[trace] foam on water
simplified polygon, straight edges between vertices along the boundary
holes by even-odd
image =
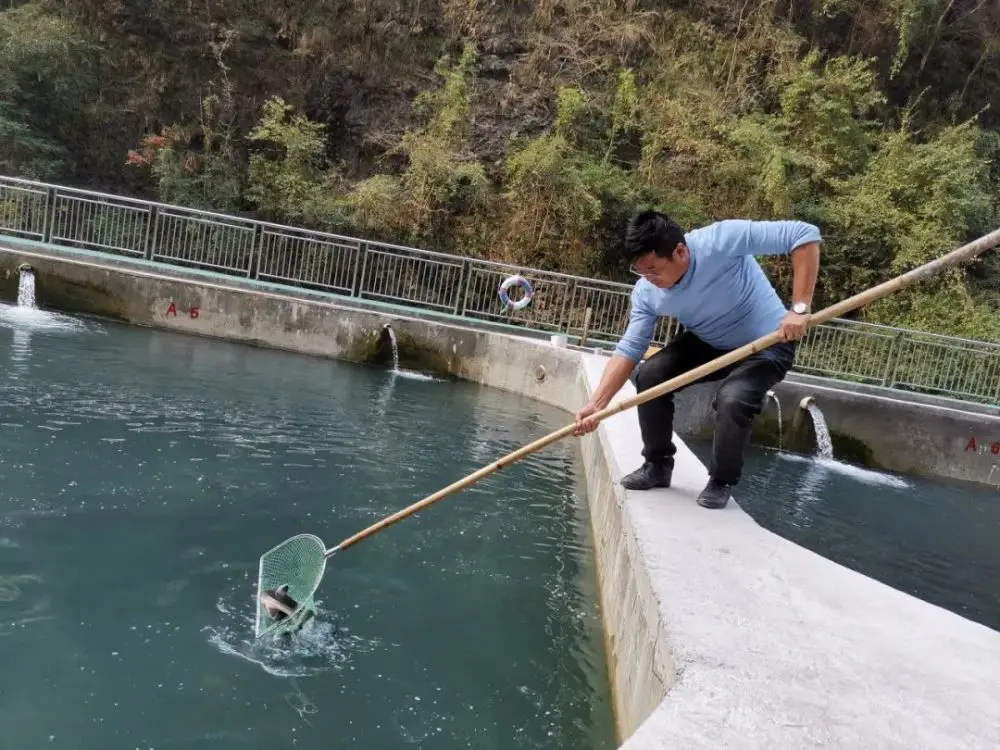
[[[846,463],[830,458],[812,457],[782,452],[778,454],[782,460],[809,463],[817,467],[846,476],[863,483],[873,486],[882,486],[900,489],[911,487],[911,483],[902,477],[872,470]]]
[[[411,380],[424,381],[442,382],[443,379],[422,373],[406,370],[395,370],[393,373],[394,377],[397,377]]]
[[[0,327],[28,332],[63,333],[87,331],[100,331],[100,327],[95,325],[89,325],[78,319],[70,316],[39,309],[35,307],[25,307],[6,304],[0,304]]]

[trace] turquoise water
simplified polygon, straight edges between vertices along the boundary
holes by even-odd
[[[259,554],[293,533],[314,532],[330,545],[567,422],[567,415],[526,399],[465,383],[401,377],[379,369],[4,307],[0,309],[0,473],[0,655],[6,673],[0,691],[4,747],[82,749],[340,747],[389,748],[612,748],[614,733],[582,481],[575,444],[568,440],[520,462],[351,548],[331,561],[318,593],[319,614],[291,647],[252,644],[254,583]]]
[[[1000,631],[1000,546],[997,542],[1000,525],[1000,492],[993,488],[877,472],[835,460],[824,460],[756,447],[749,448],[743,482],[732,491],[742,508],[764,527],[831,560],[912,595]],[[711,442],[691,440],[688,446],[706,463],[710,457]]]

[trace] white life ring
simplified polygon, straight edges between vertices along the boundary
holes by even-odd
[[[531,284],[525,277],[518,275],[513,275],[502,282],[499,288],[499,294],[502,304],[507,307],[514,310],[519,310],[524,308],[531,303],[534,292]],[[508,291],[515,285],[519,286],[522,290],[523,296],[515,302],[511,300]]]

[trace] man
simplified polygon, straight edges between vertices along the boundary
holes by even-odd
[[[731,488],[740,481],[753,420],[759,414],[767,391],[782,380],[793,365],[797,340],[805,334],[819,266],[820,231],[813,225],[798,221],[726,220],[686,233],[666,214],[647,210],[630,219],[624,247],[632,272],[640,277],[632,290],[630,322],[614,353],[590,402],[577,413],[575,435],[584,435],[598,426],[591,416],[606,407],[627,380],[651,342],[659,316],[672,316],[686,329],[639,367],[634,382],[639,393],[780,329],[783,341],[706,377],[702,381],[721,381],[712,406],[716,412],[709,482],[697,499],[706,508],[722,508],[728,503]],[[643,444],[644,463],[621,481],[624,488],[636,490],[670,486],[675,450],[673,439],[674,393],[668,393],[637,406]],[[787,311],[754,256],[790,254],[793,271],[792,305]]]

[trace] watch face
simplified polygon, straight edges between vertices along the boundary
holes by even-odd
[[[803,314],[807,311],[807,306],[803,303],[795,303],[792,307],[793,312],[797,314]]]

